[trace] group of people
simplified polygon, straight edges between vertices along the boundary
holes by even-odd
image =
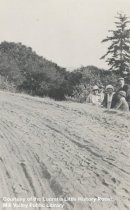
[[[111,109],[120,110],[126,112],[130,110],[130,85],[125,84],[125,82],[124,78],[119,78],[118,81],[118,89],[115,91],[114,87],[112,85],[108,85],[104,88],[101,84],[99,87],[97,85],[93,86],[92,92],[89,94],[86,100],[89,103],[93,103],[91,104],[99,106],[104,107],[110,110]]]

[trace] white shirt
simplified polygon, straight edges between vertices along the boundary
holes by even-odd
[[[114,93],[114,92],[110,95],[111,94],[107,94],[107,108],[110,109],[111,107],[112,100]]]
[[[98,95],[89,94],[88,99],[87,97],[87,102],[92,103],[94,105],[100,105],[101,104],[100,100],[100,96]]]

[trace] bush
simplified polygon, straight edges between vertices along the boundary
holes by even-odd
[[[10,82],[5,78],[1,76],[0,77],[0,88],[1,90],[5,90],[13,92],[16,92],[16,88],[15,84],[14,84],[11,82]]]

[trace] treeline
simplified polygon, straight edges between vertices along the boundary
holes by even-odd
[[[61,98],[61,100],[64,96],[63,89],[65,89],[65,81],[66,73],[65,69],[60,67],[56,64],[43,58],[44,57],[39,56],[29,47],[24,46],[20,43],[12,43],[4,42],[0,44],[0,75],[6,79],[6,82],[14,84],[17,91],[21,91],[33,95],[43,96],[47,95],[51,97],[57,98]]]
[[[109,71],[106,71],[102,69],[99,69],[93,66],[83,67],[79,68],[72,72],[68,72],[66,69],[59,66],[55,63],[49,61],[41,56],[37,55],[31,48],[21,44],[22,43],[4,42],[0,43],[0,77],[1,75],[0,88],[3,89],[11,89],[11,86],[16,91],[20,92],[24,92],[31,95],[35,95],[43,97],[44,96],[48,96],[53,98],[57,100],[63,100],[67,98],[67,96],[73,97],[76,91],[80,93],[83,91],[79,90],[83,87],[89,91],[90,87],[94,84],[98,85],[101,83],[104,85],[109,83],[114,84],[118,76]]]

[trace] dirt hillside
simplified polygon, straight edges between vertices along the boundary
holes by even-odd
[[[37,97],[31,97],[24,95],[0,92],[0,202],[0,209],[17,209],[27,209],[32,210],[36,209],[67,210],[126,210],[130,209],[130,114],[114,113],[109,113],[103,109],[96,108],[91,105],[67,102],[57,102],[47,99],[41,99]]]

